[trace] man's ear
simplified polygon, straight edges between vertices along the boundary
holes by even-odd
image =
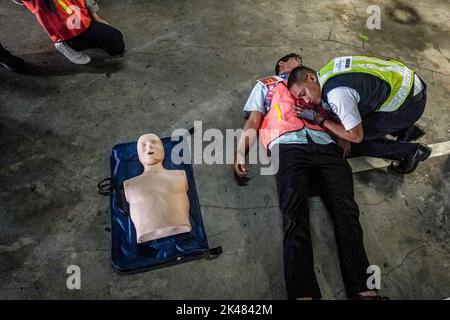
[[[312,73],[308,73],[307,78],[310,82],[315,83],[317,83],[318,80],[316,75]]]

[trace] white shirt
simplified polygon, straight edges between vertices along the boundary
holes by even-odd
[[[340,119],[342,124],[347,131],[355,127],[362,122],[358,107],[358,104],[360,100],[360,97],[357,91],[351,88],[347,87],[337,87],[328,92],[327,96],[328,102],[332,110]]]
[[[262,82],[257,82],[252,90],[250,95],[244,107],[244,112],[249,112],[256,111],[261,112],[264,116],[267,112],[267,111],[264,105],[265,98],[267,94],[268,90],[267,86],[261,83]]]
[[[414,76],[414,89],[413,96],[417,95],[423,89],[423,85],[421,81],[417,75],[415,73]]]

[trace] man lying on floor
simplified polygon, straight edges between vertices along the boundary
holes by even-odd
[[[359,220],[359,209],[354,199],[353,180],[351,168],[343,156],[343,151],[326,131],[318,125],[314,125],[297,117],[293,108],[296,102],[287,87],[286,79],[290,72],[296,67],[302,64],[301,57],[296,54],[290,54],[277,61],[275,76],[259,80],[255,86],[243,110],[249,113],[249,117],[244,126],[244,132],[239,142],[234,167],[235,174],[239,177],[246,177],[248,170],[244,160],[248,149],[254,142],[255,135],[249,134],[253,130],[259,130],[259,135],[262,145],[272,152],[272,159],[279,162],[279,169],[276,176],[279,204],[282,215],[284,236],[283,241],[284,275],[289,299],[313,299],[322,297],[314,272],[313,252],[309,227],[308,190],[310,181],[319,181],[321,185],[321,196],[333,220],[342,274],[346,291],[348,297],[358,299],[381,299],[376,292],[367,288],[367,270],[369,263],[363,243],[363,233]]]

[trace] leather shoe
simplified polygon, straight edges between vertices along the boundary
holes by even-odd
[[[413,172],[418,166],[419,162],[424,161],[431,155],[432,149],[427,146],[422,144],[418,144],[417,150],[411,158],[400,161],[397,164],[393,163],[387,168],[395,173],[402,174],[408,174]]]
[[[399,133],[397,137],[397,141],[401,141],[408,142],[415,141],[419,139],[426,134],[425,133],[425,132],[419,125],[415,124],[414,125]]]

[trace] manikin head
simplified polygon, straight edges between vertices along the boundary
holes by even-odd
[[[302,57],[299,55],[295,53],[291,53],[279,59],[276,64],[275,69],[275,74],[278,75],[285,73],[289,73],[295,68],[299,66],[302,66]]]
[[[143,164],[145,169],[146,169],[153,165],[158,164],[162,165],[165,156],[164,151],[163,145],[161,139],[157,135],[153,134],[143,134],[139,139],[137,143],[137,148],[139,160]]]
[[[307,103],[321,104],[321,97],[321,89],[320,84],[317,77],[317,72],[309,68],[305,67],[297,67],[291,71],[288,81],[288,87],[291,93],[295,98],[304,100]]]

